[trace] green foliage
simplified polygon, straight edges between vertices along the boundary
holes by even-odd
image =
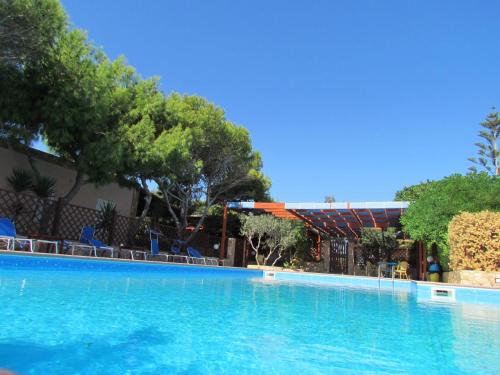
[[[45,53],[54,43],[59,34],[65,29],[67,20],[65,13],[58,0],[0,0],[0,40],[1,44],[0,53],[0,64],[10,64],[19,66],[33,60],[42,58]]]
[[[285,268],[299,269],[303,268],[305,261],[313,261],[312,252],[314,249],[314,242],[309,234],[307,229],[302,221],[292,221],[292,235],[294,239],[293,245],[288,248],[289,254],[287,261],[283,264]]]
[[[33,184],[31,188],[34,193],[40,198],[50,198],[55,196],[55,189],[56,181],[54,178],[46,176],[38,176],[33,179]]]
[[[301,232],[297,229],[296,225],[292,220],[282,219],[269,215],[245,215],[241,214],[240,219],[241,223],[240,234],[246,238],[255,252],[255,256],[257,265],[261,265],[259,258],[265,248],[267,252],[263,259],[263,265],[269,265],[273,266],[283,258],[287,250],[296,245],[301,236]]]
[[[449,253],[447,240],[448,224],[455,215],[461,212],[477,212],[485,210],[500,211],[500,179],[481,172],[481,174],[470,174],[465,176],[456,174],[435,182],[414,202],[410,206],[401,219],[405,231],[415,240],[421,240],[429,244],[435,243],[441,250],[440,258],[443,265],[447,266]]]
[[[41,0],[7,1],[3,3],[17,6],[20,19],[33,19],[28,13],[32,11],[38,14],[45,23],[43,27],[37,24],[30,25],[33,31],[43,31],[41,38],[48,38],[46,43],[33,42],[43,46],[43,52],[35,58],[23,60],[22,64],[0,63],[0,136],[12,144],[20,142],[28,146],[33,139],[41,135],[54,152],[73,163],[78,170],[74,185],[65,197],[68,202],[76,194],[82,184],[90,182],[97,183],[104,183],[114,179],[122,155],[117,136],[118,119],[124,110],[127,94],[127,87],[135,81],[134,72],[119,59],[113,62],[109,61],[101,51],[88,42],[84,33],[67,27],[65,14],[57,1]]]
[[[252,149],[248,131],[227,121],[223,110],[197,96],[184,96],[172,93],[165,101],[166,123],[149,123],[149,128],[156,127],[147,131],[152,137],[149,147],[152,162],[155,166],[153,179],[158,185],[177,227],[178,236],[182,237],[187,224],[187,216],[197,202],[203,201],[202,215],[193,232],[186,240],[188,242],[200,228],[208,213],[209,208],[220,200],[227,193],[249,179],[250,172],[258,167],[260,158]]]
[[[248,176],[241,183],[225,192],[220,197],[221,200],[225,200],[246,201],[251,200],[261,202],[271,202],[272,200],[269,191],[271,184],[270,179],[261,171],[262,165],[260,153],[256,152],[254,161],[252,162],[253,166],[249,169]]]
[[[493,107],[493,111],[487,116],[485,121],[480,124],[483,128],[479,133],[479,137],[483,139],[484,143],[479,142],[475,144],[478,148],[478,158],[469,158],[469,160],[494,176],[500,176],[500,163],[499,161],[500,151],[497,144],[500,133],[500,120],[498,112],[497,113]],[[473,173],[477,173],[477,168],[474,166],[469,168]]]
[[[0,7],[0,138],[12,143],[21,142],[27,145],[39,134],[42,121],[41,108],[41,100],[47,94],[49,87],[43,80],[55,48],[66,27],[66,16],[58,0],[0,0]]]
[[[269,250],[268,254],[264,259],[264,264],[267,264],[274,256],[274,259],[270,266],[275,266],[277,262],[282,259],[286,251],[296,243],[297,239],[296,234],[294,231],[294,222],[291,220],[273,217],[274,219],[271,224],[271,226],[267,228],[266,245]]]
[[[146,181],[155,177],[156,170],[161,168],[161,161],[153,145],[157,136],[167,125],[166,101],[164,96],[159,89],[157,79],[141,80],[137,79],[135,83],[129,86],[124,101],[125,110],[120,118],[119,139],[123,149],[123,158],[119,173],[128,181],[138,187],[147,188]]]
[[[335,197],[332,195],[327,195],[329,196],[325,196],[324,202],[327,203],[334,203],[335,201]]]
[[[385,231],[374,228],[363,228],[361,234],[362,255],[365,263],[369,261],[374,264],[382,260],[390,260],[394,251],[398,249],[399,244],[396,238],[396,232],[395,228],[389,228]]]
[[[394,200],[397,201],[405,201],[414,202],[418,200],[425,192],[433,186],[434,181],[428,180],[419,184],[418,184],[405,187],[401,190],[396,192]]]
[[[108,201],[104,201],[99,205],[97,213],[97,220],[96,229],[100,230],[107,233],[111,230],[114,224],[114,218],[116,214],[116,204]]]
[[[12,172],[11,176],[7,177],[7,181],[12,190],[19,193],[29,190],[35,193],[36,196],[40,198],[49,198],[55,196],[55,187],[56,181],[54,178],[46,176],[33,176],[32,172],[28,171],[24,169],[14,168]]]
[[[32,174],[28,171],[24,169],[14,168],[11,175],[7,177],[7,181],[12,190],[18,193],[21,193],[30,189],[31,189],[33,181]]]
[[[113,179],[121,157],[121,150],[116,140],[118,119],[122,96],[126,95],[126,86],[131,79],[133,72],[120,60],[111,63],[102,52],[91,45],[82,32],[75,30],[66,34],[61,40],[53,62],[54,66],[48,71],[47,78],[51,83],[51,89],[43,99],[43,132],[46,136],[48,145],[64,158],[74,163],[80,176],[84,174],[89,177],[85,182],[103,183]]]
[[[223,212],[224,208],[223,204],[215,204],[210,207],[209,211],[204,223],[204,231],[213,235],[220,235],[223,222]],[[241,225],[238,213],[234,210],[228,209],[227,224],[226,230],[229,235],[234,236],[238,236],[240,232],[240,225]],[[203,213],[204,207],[201,205],[196,213],[200,215]]]
[[[154,180],[158,185],[181,237],[187,225],[187,218],[197,202],[203,202],[202,216],[193,234],[200,228],[209,208],[215,203],[228,199],[250,199],[269,200],[270,180],[261,173],[262,163],[260,155],[253,150],[247,130],[228,121],[223,110],[200,97],[172,94],[167,99],[159,89],[157,79],[141,80],[132,68],[121,59],[110,61],[101,50],[90,43],[82,31],[68,27],[64,11],[57,0],[0,0],[0,10],[6,17],[0,17],[0,42],[4,43],[3,33],[14,32],[1,52],[14,56],[15,64],[0,59],[0,137],[12,144],[20,142],[26,145],[41,135],[53,152],[74,164],[77,172],[74,184],[64,198],[68,203],[85,183],[101,184],[117,179],[124,184],[142,188],[147,194],[146,212],[151,196],[146,182]],[[32,40],[13,40],[25,31],[28,37],[33,30]],[[23,51],[17,47],[25,47],[36,52]]]

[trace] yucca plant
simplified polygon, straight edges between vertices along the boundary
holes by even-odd
[[[11,175],[7,177],[7,181],[12,190],[17,193],[21,193],[28,190],[32,187],[33,180],[32,176],[30,172],[24,169],[20,168],[14,168]]]
[[[34,181],[30,189],[35,193],[37,197],[44,199],[51,198],[55,196],[55,189],[56,181],[54,178],[46,176],[38,176]]]
[[[114,224],[114,218],[116,214],[116,204],[108,201],[104,201],[100,203],[97,214],[97,220],[96,229],[102,231],[100,232],[104,235],[110,236],[111,231]]]

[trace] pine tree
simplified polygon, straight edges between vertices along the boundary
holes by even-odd
[[[478,147],[478,158],[469,158],[469,160],[475,164],[480,166],[490,173],[495,176],[500,176],[500,171],[499,158],[500,152],[498,148],[497,142],[500,135],[500,122],[499,113],[495,111],[495,108],[492,108],[492,112],[487,116],[485,121],[480,124],[484,129],[479,132],[479,136],[484,140],[484,143],[479,142],[474,144]],[[472,172],[477,173],[476,165],[469,168]]]

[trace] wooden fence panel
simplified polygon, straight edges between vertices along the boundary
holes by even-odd
[[[17,193],[2,189],[0,189],[0,217],[8,217],[15,223],[17,234],[26,235],[33,233],[48,233],[52,225],[54,214],[55,205],[56,201],[51,199],[41,199],[32,194],[26,193]]]
[[[6,190],[0,188],[0,217],[7,217],[12,219],[16,225],[17,233],[21,235],[40,234],[51,234],[69,240],[79,240],[83,226],[95,226],[99,220],[99,210],[68,204],[63,204],[60,199],[50,199],[42,200],[31,194],[20,194]],[[134,245],[149,248],[149,229],[146,222],[140,224],[137,218],[115,215],[113,219],[113,225],[111,231],[105,230],[97,230],[96,237],[105,243],[117,246],[122,245]],[[214,251],[214,244],[220,244],[221,239],[217,236],[213,236],[203,232],[198,232],[189,245],[199,250],[205,256],[218,256],[218,252]],[[163,234],[160,238],[160,249],[167,252],[178,236],[175,227],[161,224],[154,227]],[[185,237],[190,234],[186,232]]]

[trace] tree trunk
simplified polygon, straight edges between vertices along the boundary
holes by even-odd
[[[207,215],[208,214],[203,214],[199,221],[198,222],[192,233],[186,238],[185,243],[188,244],[194,237],[198,232],[201,226],[202,226]]]
[[[279,255],[273,262],[271,266],[274,267],[278,260],[280,260],[282,258],[282,254],[280,252]]]
[[[259,260],[258,260],[260,244],[261,240],[262,237],[259,237],[258,240],[257,246],[254,246],[252,239],[252,237],[246,237],[252,248],[255,252],[255,259],[258,267],[259,266],[260,266]]]
[[[40,178],[40,174],[35,161],[29,149],[26,155],[28,160],[28,162],[36,179],[38,179]]]
[[[272,255],[273,255],[277,248],[278,247],[273,247],[275,248],[270,249],[270,251],[268,255],[267,254],[267,258],[266,256],[264,260],[264,265],[268,264],[267,263],[267,262],[271,256]]]
[[[140,226],[147,215],[152,201],[153,195],[151,191],[149,189],[145,180],[141,178],[141,186],[146,195],[144,199],[145,203],[141,213],[137,221],[137,227],[135,230],[136,232]],[[134,235],[135,237],[135,232]]]
[[[159,179],[155,179],[155,183],[156,182],[163,193],[163,197],[168,210],[175,223],[177,235],[179,240],[182,240],[183,234],[183,229],[178,217],[177,216],[171,204],[170,199],[170,194],[169,189],[165,187]]]
[[[79,191],[82,185],[84,185],[83,176],[81,172],[77,170],[77,172],[74,183],[69,192],[63,198],[65,204],[69,203],[76,195]]]

